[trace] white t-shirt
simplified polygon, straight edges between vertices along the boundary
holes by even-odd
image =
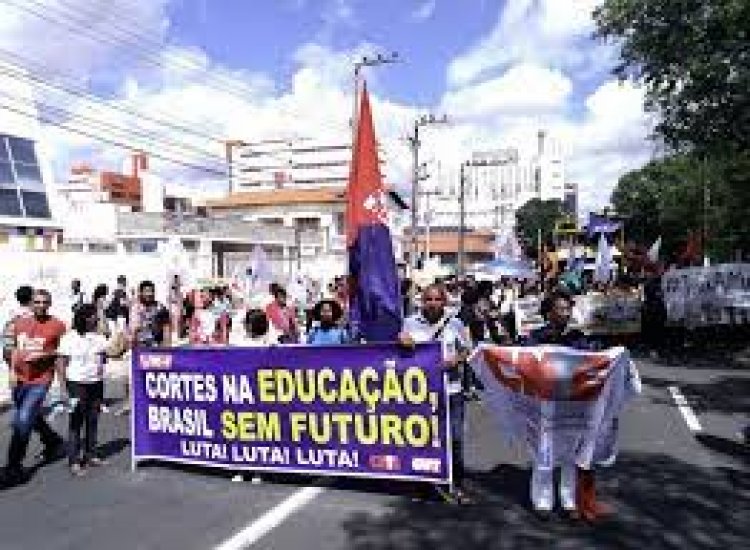
[[[78,382],[97,382],[103,380],[105,358],[104,354],[108,344],[104,336],[94,333],[87,333],[82,336],[75,331],[68,331],[62,338],[58,350],[59,355],[68,357],[69,361],[66,371],[66,378],[71,381]]]

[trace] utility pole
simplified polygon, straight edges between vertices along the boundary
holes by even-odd
[[[411,201],[411,226],[410,235],[411,239],[410,256],[410,265],[412,273],[416,270],[417,264],[418,242],[417,230],[418,220],[418,204],[420,173],[419,156],[419,148],[421,144],[419,137],[419,128],[425,126],[439,124],[447,124],[448,121],[447,114],[440,117],[431,114],[421,116],[414,121],[413,134],[406,138],[409,143],[412,151],[412,178]]]
[[[378,54],[374,57],[363,56],[362,58],[354,63],[354,83],[353,112],[351,122],[353,140],[352,141],[353,147],[356,135],[358,116],[358,105],[360,82],[360,76],[362,68],[367,67],[375,67],[380,65],[397,63],[401,61],[398,52],[395,51],[387,55]]]
[[[465,182],[466,178],[465,169],[470,165],[468,161],[461,164],[460,171],[459,204],[460,208],[459,223],[458,261],[457,264],[457,277],[464,277],[465,250]]]

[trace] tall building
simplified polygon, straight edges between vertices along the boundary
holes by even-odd
[[[515,224],[515,211],[532,198],[563,200],[565,171],[561,146],[540,130],[535,154],[524,158],[516,148],[474,152],[471,156],[471,165],[465,168],[465,222],[468,229],[489,230],[498,233],[512,228]],[[429,181],[424,187],[433,187],[421,194],[418,208],[422,224],[438,228],[458,228],[460,224],[460,166],[446,166],[438,161],[432,175],[432,186]]]
[[[351,155],[351,144],[326,142],[318,140],[302,139],[274,140],[251,144],[236,141],[237,147],[232,154],[232,191],[268,190],[285,187],[341,187],[347,185]]]
[[[44,161],[45,157],[40,141],[41,129],[31,87],[22,80],[0,75],[0,89],[5,96],[0,107],[0,249],[5,248],[20,250],[56,250],[61,228],[53,216],[54,199],[51,195],[53,175],[50,165]]]

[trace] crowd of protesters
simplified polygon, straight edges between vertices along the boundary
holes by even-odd
[[[54,297],[44,289],[21,286],[16,293],[18,308],[4,324],[3,358],[10,367],[14,410],[4,481],[7,485],[21,482],[28,476],[23,464],[31,433],[38,432],[43,445],[42,460],[53,461],[66,455],[72,476],[85,476],[87,468],[104,465],[107,459],[100,454],[97,434],[99,415],[107,410],[104,400],[107,360],[124,356],[132,347],[193,346],[267,346],[285,344],[336,345],[362,342],[347,324],[345,280],[339,278],[325,288],[314,284],[292,298],[284,287],[275,283],[251,295],[221,283],[186,289],[177,275],[170,281],[165,304],[156,300],[156,284],[144,279],[132,290],[125,276],[119,276],[112,292],[105,283],[95,286],[88,297],[78,280],[72,281],[69,297]],[[469,278],[433,282],[419,289],[403,281],[405,318],[397,343],[408,348],[419,342],[441,341],[448,380],[454,484],[441,494],[451,502],[466,503],[473,501],[463,486],[464,411],[467,401],[479,399],[483,388],[466,361],[472,349],[481,344],[514,345],[559,344],[580,349],[596,349],[600,344],[570,326],[575,295],[586,291],[586,282],[555,280],[544,285],[519,280],[479,281]],[[594,520],[604,509],[595,499],[593,472],[580,471],[573,464],[562,469],[560,480],[560,503],[565,510]],[[50,428],[42,411],[54,377],[65,394],[69,423],[67,440]],[[545,324],[528,334],[519,334],[512,302],[528,296],[539,296]],[[533,507],[540,512],[548,512],[554,503],[552,470],[532,469],[530,492]],[[642,318],[648,334],[659,334],[664,322],[658,287],[648,278],[640,289],[646,298]],[[68,318],[57,319],[49,313],[53,298],[65,299],[71,305]],[[127,405],[117,413],[128,412]]]

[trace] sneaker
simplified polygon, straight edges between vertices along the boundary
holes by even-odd
[[[234,483],[241,483],[245,480],[244,479],[243,475],[239,474],[232,476],[231,481]]]
[[[251,478],[251,482],[253,485],[257,485],[262,483],[262,479],[259,475],[255,475]]]
[[[82,464],[78,463],[72,463],[74,464],[70,465],[70,470],[71,474],[75,477],[82,477],[86,475],[86,471]]]
[[[103,414],[107,414],[111,412],[111,409],[104,403],[103,402],[100,406],[100,412]]]

